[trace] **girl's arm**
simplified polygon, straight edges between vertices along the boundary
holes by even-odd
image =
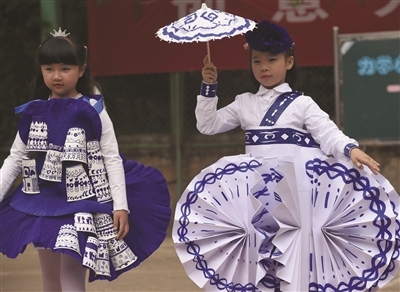
[[[355,140],[345,135],[329,117],[328,114],[321,110],[317,104],[309,97],[306,97],[303,102],[305,103],[304,112],[304,124],[313,137],[320,145],[322,151],[329,155],[332,155],[337,158],[345,159],[350,158],[352,161],[358,168],[363,169],[362,163],[368,166],[375,175],[379,172],[379,164],[369,156],[358,148],[358,142]],[[348,151],[349,146],[358,149],[355,151]]]
[[[3,165],[0,170],[0,202],[5,198],[7,193],[12,185],[14,181],[21,171],[22,167],[22,157],[27,156],[28,152],[26,150],[26,146],[21,139],[18,132],[10,150],[10,154],[4,161]]]
[[[128,215],[129,212],[126,193],[125,176],[122,160],[119,154],[119,149],[112,122],[106,110],[104,110],[100,113],[100,117],[102,124],[102,136],[100,142],[101,151],[103,156],[104,162],[106,168],[113,201],[114,217],[114,229],[118,231],[117,239],[121,239],[129,232]]]
[[[234,103],[217,111],[217,105],[218,101],[217,92],[217,77],[218,75],[216,66],[212,63],[208,63],[208,55],[203,60],[204,66],[202,69],[202,76],[203,80],[201,86],[200,95],[197,96],[197,103],[195,113],[197,123],[196,125],[198,130],[203,134],[211,135],[228,131],[235,128],[240,125],[239,118],[235,109]]]
[[[196,104],[195,114],[197,122],[196,124],[197,128],[202,134],[211,135],[226,132],[235,128],[239,126],[240,122],[239,117],[235,109],[236,103],[234,102],[227,106],[218,110],[217,111],[218,96],[210,97],[205,97],[202,95],[198,95],[197,98],[197,106]]]
[[[354,144],[358,146],[357,140],[352,139],[345,135],[329,117],[329,115],[325,112],[308,96],[303,96],[301,101],[304,106],[303,110],[304,124],[313,137],[320,146],[322,151],[328,155],[332,155],[337,158],[346,159],[344,149],[347,144]]]

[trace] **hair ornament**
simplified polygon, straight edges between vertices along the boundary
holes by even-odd
[[[249,44],[247,43],[246,42],[243,46],[243,47],[245,50],[249,50]]]
[[[50,34],[54,37],[66,37],[71,33],[67,33],[66,30],[62,31],[60,26],[58,31],[57,32],[54,28],[54,33],[50,32]]]
[[[247,42],[251,49],[264,52],[269,52],[273,54],[277,54],[282,53],[286,51],[291,48],[294,44],[289,34],[286,29],[282,27],[264,20],[263,22],[257,23],[256,27],[251,31],[246,32],[245,37]]]

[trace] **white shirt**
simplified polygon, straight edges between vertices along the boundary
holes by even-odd
[[[288,84],[284,83],[272,89],[267,89],[261,85],[257,94],[249,93],[244,93],[236,96],[235,101],[225,107],[217,110],[218,97],[211,98],[197,95],[197,105],[195,111],[197,122],[197,128],[201,133],[209,135],[225,132],[240,126],[244,130],[259,127],[261,121],[266,113],[278,96],[285,92],[292,91]],[[359,144],[355,140],[350,138],[343,133],[329,117],[309,96],[301,95],[292,102],[281,115],[275,125],[276,127],[291,128],[309,132],[320,146],[322,151],[326,154],[335,156],[337,158],[347,159],[344,155],[344,147],[349,143]]]
[[[119,210],[125,210],[129,211],[126,195],[125,176],[121,158],[119,154],[118,144],[111,119],[104,108],[99,115],[102,125],[102,133],[100,141],[100,148],[102,153],[111,191],[111,195],[113,200],[113,207],[114,211]],[[0,203],[7,193],[14,181],[21,171],[22,167],[22,157],[27,155],[26,146],[21,139],[18,132],[10,150],[10,154],[4,161],[3,165],[0,170]],[[92,105],[97,102],[94,98],[90,100]],[[75,98],[81,97],[80,95]]]

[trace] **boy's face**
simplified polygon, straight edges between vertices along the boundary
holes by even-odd
[[[264,52],[252,50],[251,65],[253,74],[257,81],[266,88],[271,89],[281,84],[285,83],[286,74],[287,70],[291,69],[294,63],[294,57],[285,58],[284,53],[276,54],[272,54],[268,52]]]

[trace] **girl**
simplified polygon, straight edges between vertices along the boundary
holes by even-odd
[[[296,68],[292,38],[284,28],[263,20],[254,30],[246,33],[246,48],[250,50],[250,59],[253,76],[260,83],[257,94],[245,93],[238,95],[232,103],[217,110],[217,68],[204,57],[202,73],[203,80],[195,111],[198,129],[201,133],[209,135],[225,132],[240,126],[246,133],[246,155],[227,157],[222,159],[196,176],[178,203],[175,216],[181,219],[174,224],[174,238],[191,246],[179,253],[194,255],[193,259],[199,272],[195,281],[208,291],[275,291],[338,291],[347,286],[348,291],[365,290],[379,283],[379,278],[387,280],[393,271],[398,254],[399,243],[398,196],[388,182],[379,175],[379,164],[359,148],[357,141],[344,135],[310,97],[294,90],[296,82]],[[373,219],[371,233],[387,232],[389,241],[383,250],[379,243],[368,252],[377,252],[360,259],[358,252],[367,248],[364,243],[353,244],[346,234],[346,228],[331,231],[330,226],[347,216],[356,223],[364,214],[359,214],[358,207],[369,212]],[[227,257],[226,262],[214,260],[207,256],[209,250],[217,250],[219,257]],[[341,207],[337,202],[346,202],[347,198],[352,198],[341,216],[332,217]],[[353,229],[352,233],[368,239],[363,230]],[[373,255],[385,263],[379,267],[374,260],[367,260]],[[385,205],[386,211],[377,212],[375,203]],[[229,237],[229,245],[210,247],[225,241]],[[351,243],[343,247],[339,244],[338,238]],[[199,221],[207,224],[203,231],[198,227]],[[323,247],[335,246],[341,253]],[[227,267],[228,263],[235,264],[235,271]],[[387,193],[391,195],[391,202],[383,189],[383,183]],[[375,194],[373,204],[368,194]],[[206,209],[201,203],[211,202]],[[381,227],[382,220],[390,223]],[[254,195],[248,200],[248,191]],[[218,228],[224,229],[224,238]],[[243,255],[237,246],[243,246]],[[232,231],[228,233],[227,226],[231,226]],[[373,226],[381,226],[376,232]],[[372,242],[378,242],[372,234]],[[256,183],[261,177],[263,184]],[[361,205],[352,209],[356,202]],[[381,233],[376,239],[384,238]],[[374,193],[377,188],[382,192]]]
[[[33,101],[16,108],[16,113],[22,113],[17,134],[9,155],[5,160],[1,170],[0,215],[0,251],[12,259],[24,251],[28,243],[37,247],[42,271],[43,291],[85,291],[85,270],[90,269],[89,281],[100,279],[115,280],[120,274],[137,266],[158,248],[165,238],[170,217],[169,194],[165,179],[158,170],[138,164],[134,161],[125,162],[118,153],[118,145],[111,120],[104,108],[102,95],[93,95],[96,85],[87,67],[87,48],[72,35],[60,29],[41,43],[37,53],[37,60],[40,66],[39,71],[33,83]],[[22,169],[23,182],[10,195],[8,191]]]

